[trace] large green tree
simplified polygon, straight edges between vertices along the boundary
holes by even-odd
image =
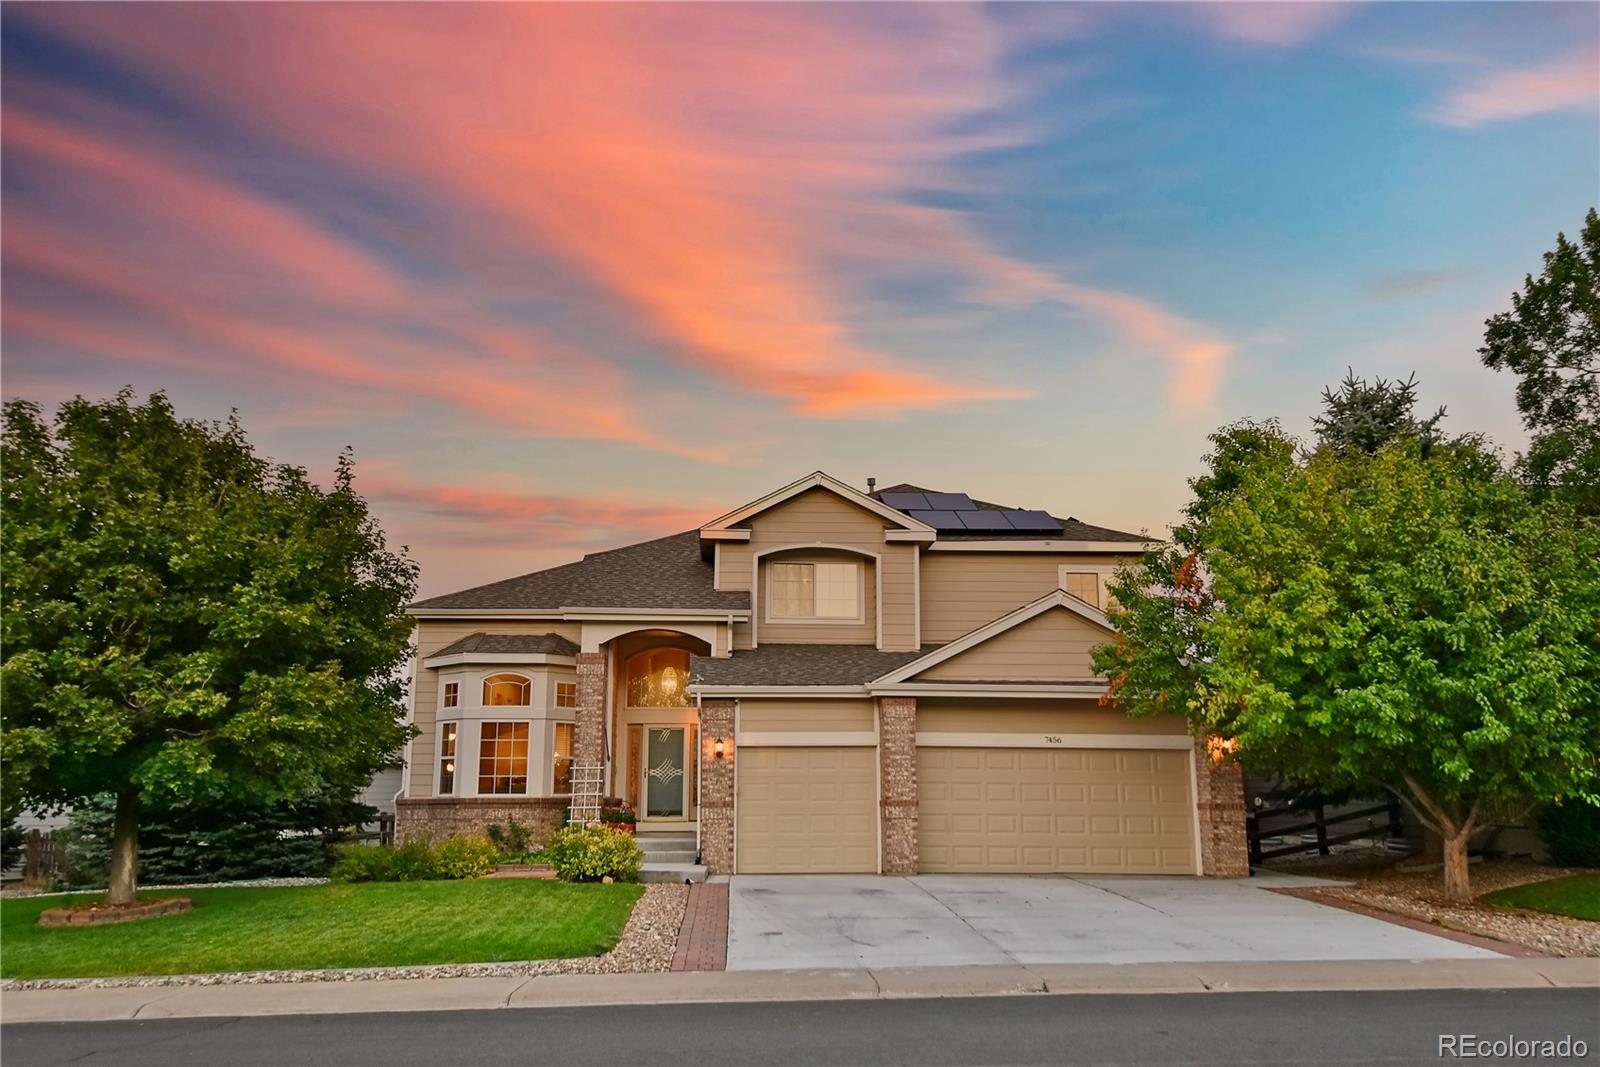
[[[223,424],[180,419],[161,393],[140,404],[126,390],[110,401],[69,400],[49,423],[33,402],[6,403],[3,439],[3,560],[5,595],[0,614],[4,708],[0,741],[6,801],[55,808],[109,792],[116,796],[108,903],[125,904],[135,900],[139,812],[144,802],[179,803],[221,793],[263,802],[299,797],[364,779],[393,756],[406,738],[400,666],[408,654],[410,625],[403,609],[416,590],[416,564],[386,547],[382,532],[353,488],[351,460],[341,455],[331,490],[319,488],[302,469],[258,458],[235,418]]]
[[[1527,276],[1522,291],[1511,296],[1512,309],[1487,319],[1485,339],[1479,353],[1487,367],[1511,371],[1518,376],[1517,405],[1532,439],[1518,466],[1536,495],[1564,498],[1582,514],[1600,517],[1600,215],[1592,208],[1586,217],[1577,243],[1558,233],[1556,249],[1544,255],[1544,269],[1540,277]]]
[[[1600,534],[1559,502],[1534,503],[1491,452],[1472,439],[1428,443],[1402,421],[1395,435],[1370,447],[1338,447],[1328,438],[1306,451],[1274,424],[1241,423],[1221,430],[1174,542],[1113,582],[1118,640],[1095,651],[1097,667],[1110,676],[1116,700],[1136,713],[1182,712],[1208,733],[1233,740],[1237,757],[1331,789],[1382,786],[1402,797],[1446,845],[1445,888],[1453,897],[1469,896],[1466,845],[1488,811],[1547,800],[1600,795],[1595,753],[1600,747]]]

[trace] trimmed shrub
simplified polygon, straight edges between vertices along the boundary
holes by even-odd
[[[431,841],[424,839],[411,839],[392,849],[388,881],[430,880],[436,878],[434,863],[434,847]]]
[[[328,876],[334,881],[347,882],[363,882],[388,881],[393,853],[392,848],[354,843],[336,847],[335,859]]]
[[[475,835],[450,838],[439,844],[434,851],[433,866],[435,877],[443,879],[463,879],[484,877],[494,870],[498,849],[488,837]]]
[[[1538,828],[1551,854],[1552,862],[1560,866],[1600,867],[1600,808],[1573,797],[1564,803],[1549,805],[1541,811],[1538,821]]]
[[[546,847],[546,853],[558,879],[575,882],[594,882],[609,877],[616,881],[636,881],[644,860],[644,852],[631,835],[598,826],[587,827],[574,825],[555,831]]]

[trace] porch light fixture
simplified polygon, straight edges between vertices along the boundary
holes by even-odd
[[[726,743],[724,738],[717,737],[713,741],[713,753],[715,759],[721,759],[725,757]]]
[[[673,668],[669,666],[662,669],[660,680],[660,687],[663,693],[670,698],[676,694],[679,687],[679,679],[678,672]]]

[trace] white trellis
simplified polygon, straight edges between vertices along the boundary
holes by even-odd
[[[572,799],[570,820],[573,824],[587,825],[599,822],[604,792],[604,766],[599,763],[575,763],[573,769]]]

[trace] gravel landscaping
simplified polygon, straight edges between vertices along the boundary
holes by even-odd
[[[1554,957],[1600,957],[1600,923],[1569,917],[1478,903],[1463,904],[1443,898],[1438,869],[1419,871],[1392,866],[1348,869],[1297,863],[1280,869],[1331,878],[1342,877],[1353,879],[1353,885],[1295,891],[1309,899],[1340,900],[1428,922],[1447,928],[1530,948]],[[1530,861],[1508,859],[1473,863],[1470,872],[1473,892],[1480,895],[1500,889],[1582,873],[1578,870],[1540,865]]]
[[[450,964],[398,967],[260,971],[117,978],[8,980],[0,981],[0,990],[143,987],[240,984],[330,982],[468,977],[516,977],[559,974],[590,974],[669,971],[688,896],[688,886],[675,884],[650,884],[636,903],[616,947],[599,956],[575,958],[478,964]]]

